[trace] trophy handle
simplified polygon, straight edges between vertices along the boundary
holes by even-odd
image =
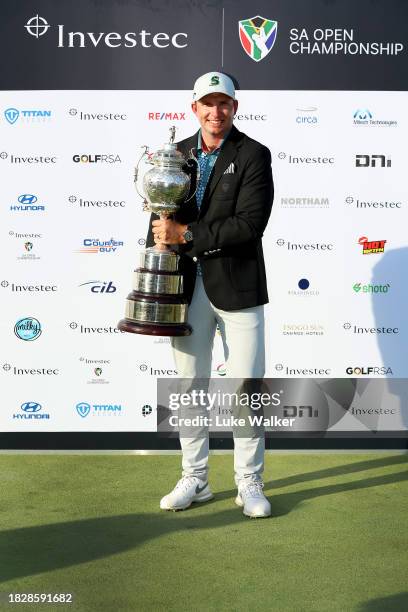
[[[196,175],[196,187],[193,194],[188,198],[188,199],[184,201],[187,202],[194,198],[197,192],[200,176],[200,168],[199,163],[197,158],[194,154],[194,148],[191,148],[190,153],[190,158],[188,159],[192,159],[195,162],[197,174]]]
[[[144,149],[144,150],[137,163],[135,168],[134,175],[134,183],[136,191],[143,201],[143,211],[149,210],[148,209],[148,202],[145,196],[139,191],[138,184],[139,166],[144,157],[149,155],[148,153],[149,147],[143,144],[142,149]]]

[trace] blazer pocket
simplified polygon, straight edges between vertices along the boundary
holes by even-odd
[[[215,189],[212,197],[216,199],[232,199],[235,195],[238,187],[239,179],[238,175],[234,174],[224,174],[220,179]]]
[[[234,258],[236,257],[230,259],[230,265],[229,263],[231,282],[232,286],[238,291],[252,291],[256,289],[258,285],[258,265],[256,259],[240,258]]]

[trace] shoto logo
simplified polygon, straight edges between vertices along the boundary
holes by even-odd
[[[42,331],[40,322],[36,318],[30,317],[25,317],[17,321],[14,327],[14,332],[17,337],[22,340],[28,341],[32,341],[36,339],[40,336]]]
[[[356,167],[391,167],[391,158],[387,158],[383,155],[356,155],[355,164]]]
[[[368,237],[359,237],[358,244],[362,245],[363,249],[362,254],[370,254],[383,253],[385,248],[384,244],[388,241],[386,240],[372,241],[368,241]]]
[[[390,283],[384,284],[385,285],[377,284],[371,284],[363,285],[359,282],[353,285],[353,289],[356,293],[360,293],[360,292],[364,293],[375,294],[379,293],[382,294],[387,294],[390,289]]]
[[[38,200],[37,196],[32,194],[21,194],[18,198],[19,205],[10,205],[10,210],[14,212],[22,212],[31,211],[35,212],[40,211],[45,211],[45,206],[37,204]]]
[[[94,293],[111,293],[116,292],[116,288],[111,281],[106,281],[94,280],[90,281],[80,284],[79,286],[91,285],[90,290]]]
[[[251,18],[239,21],[239,36],[242,47],[249,57],[255,61],[258,62],[265,58],[269,53],[274,45],[276,39],[278,22],[264,18],[259,15]]]

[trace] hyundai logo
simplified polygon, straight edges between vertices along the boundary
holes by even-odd
[[[25,412],[31,413],[35,413],[41,410],[42,407],[40,403],[34,402],[26,402],[21,405],[21,409]]]
[[[38,198],[35,195],[31,194],[23,194],[19,196],[18,201],[22,204],[29,204],[31,205],[37,202]]]

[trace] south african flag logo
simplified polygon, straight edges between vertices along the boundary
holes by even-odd
[[[239,21],[239,35],[242,46],[244,50],[254,61],[258,62],[265,58],[267,54],[271,51],[276,39],[278,22],[264,18],[260,16],[256,16],[249,19]]]

